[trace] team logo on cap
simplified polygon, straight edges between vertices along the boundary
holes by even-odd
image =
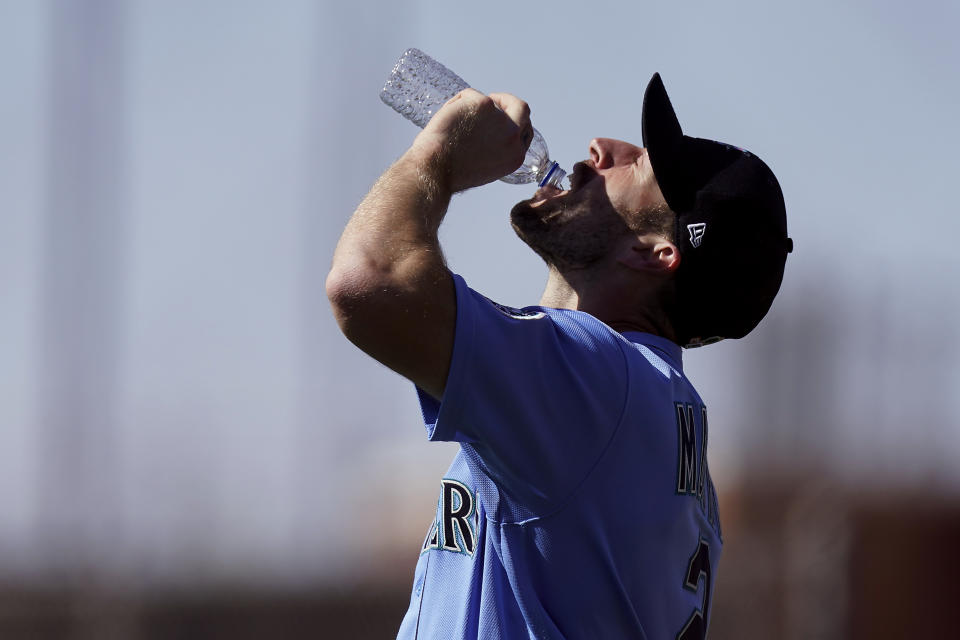
[[[696,248],[700,247],[706,228],[706,223],[695,223],[687,225],[688,230],[690,234],[690,241],[693,247]]]

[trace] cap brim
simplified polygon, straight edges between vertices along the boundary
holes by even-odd
[[[683,135],[682,130],[659,73],[654,73],[645,91],[642,108],[642,138],[645,148],[667,149],[679,143]]]
[[[641,119],[643,145],[647,150],[655,177],[669,206],[676,211],[682,208],[678,196],[681,192],[681,174],[676,169],[681,163],[684,135],[659,73],[655,73],[649,82],[644,95]]]
[[[648,84],[644,97],[642,112],[642,135],[657,182],[670,208],[678,214],[685,213],[695,206],[696,195],[715,175],[747,154],[742,150],[725,143],[684,135],[659,73],[655,73]]]

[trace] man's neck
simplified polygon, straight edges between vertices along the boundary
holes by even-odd
[[[609,282],[609,279],[586,271],[577,271],[570,274],[563,274],[554,267],[550,267],[546,286],[540,300],[540,306],[559,309],[580,310],[591,314],[618,332],[635,331],[658,335],[674,340],[674,333],[657,308],[650,308],[627,295],[610,291],[593,281],[598,278],[603,282]]]
[[[565,309],[576,310],[580,309],[580,297],[576,290],[564,276],[558,271],[554,267],[550,267],[547,282],[543,293],[540,300],[540,306],[561,309]]]

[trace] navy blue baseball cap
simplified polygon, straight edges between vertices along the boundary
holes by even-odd
[[[701,346],[727,338],[740,338],[752,331],[767,313],[781,285],[787,254],[792,251],[793,243],[787,235],[785,204],[779,183],[767,165],[752,153],[725,143],[684,135],[659,74],[654,74],[645,91],[642,114],[642,135],[657,182],[676,220],[675,242],[682,258],[676,274],[676,297],[671,319],[680,345],[687,347]]]

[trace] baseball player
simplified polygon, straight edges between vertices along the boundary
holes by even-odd
[[[335,253],[326,289],[341,329],[362,350],[415,383],[429,440],[461,443],[451,467],[439,482],[436,513],[426,525],[408,608],[398,638],[635,638],[692,640],[706,637],[722,539],[716,494],[707,465],[708,415],[706,405],[684,374],[680,349],[744,336],[762,320],[779,288],[790,243],[781,189],[768,167],[754,155],[732,146],[684,135],[658,74],[646,89],[641,120],[644,148],[618,140],[592,139],[588,159],[575,165],[569,191],[545,187],[510,211],[513,230],[547,263],[549,276],[539,305],[516,309],[497,304],[475,291],[445,266],[437,234],[453,193],[492,181],[518,168],[532,137],[528,105],[512,95],[463,91],[446,104],[366,196],[347,225]]]

